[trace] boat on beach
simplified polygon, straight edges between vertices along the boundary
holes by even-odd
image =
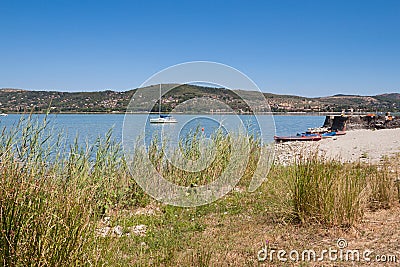
[[[346,133],[346,131],[342,130],[344,131],[338,131],[334,132],[336,133],[336,136],[345,135]]]
[[[329,138],[337,135],[337,133],[333,131],[332,132],[328,132],[321,134],[322,138]]]
[[[307,133],[325,133],[329,131],[329,128],[325,127],[317,127],[313,128],[309,128],[307,129]]]
[[[277,142],[300,141],[318,141],[324,138],[330,138],[335,136],[346,135],[346,122],[349,117],[339,116],[327,116],[323,126],[319,127],[312,128],[308,128],[306,132],[299,133],[294,136],[274,136],[274,140]]]
[[[277,142],[281,142],[296,141],[318,141],[322,139],[321,135],[315,134],[317,135],[305,135],[287,136],[274,136],[274,140]]]

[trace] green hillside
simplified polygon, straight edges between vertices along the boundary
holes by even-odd
[[[52,113],[67,112],[112,112],[121,113],[125,112],[129,102],[137,89],[120,92],[110,90],[94,92],[69,92],[47,91],[37,91],[6,88],[2,88],[0,92],[0,111],[8,113],[23,112],[44,112],[49,109]],[[387,111],[398,112],[400,108],[400,93],[383,94],[374,96],[340,95],[325,97],[308,98],[299,96],[263,93],[273,112],[339,112],[344,109],[352,109],[356,111]],[[237,112],[250,112],[249,106],[236,94],[246,95],[246,98],[254,100],[251,105],[261,111],[268,111],[261,100],[257,100],[257,94],[250,91],[239,90],[233,91],[222,88],[216,88],[193,85],[163,85],[163,88],[174,88],[162,97],[162,111],[170,111],[191,99],[200,98],[212,99],[223,104],[217,111],[214,105],[210,104],[202,106],[202,110],[207,112],[218,111],[224,112],[231,109]],[[153,111],[158,111],[158,99],[150,99],[157,104],[153,107]],[[153,90],[158,90],[158,84],[144,89]],[[230,107],[224,109],[224,104]]]

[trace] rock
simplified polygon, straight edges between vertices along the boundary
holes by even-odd
[[[237,187],[234,188],[234,191],[239,193],[243,193],[243,189],[237,186]]]
[[[275,146],[275,150],[274,165],[281,165],[286,166],[294,164],[295,162],[308,157],[314,153],[317,153],[318,145],[314,142],[304,142],[294,141],[296,142],[277,143]]]
[[[141,208],[137,209],[134,213],[136,215],[142,215],[153,216],[160,212],[160,211],[159,207],[155,207],[149,206],[150,207]]]
[[[145,236],[147,231],[147,226],[142,224],[141,225],[137,225],[133,227],[130,227],[130,232],[136,235],[141,236]]]
[[[111,218],[107,216],[103,218],[102,221],[103,224],[109,226],[110,224],[110,220]]]
[[[113,233],[118,236],[121,237],[123,234],[123,228],[120,226],[115,226],[113,229]]]
[[[102,237],[106,237],[109,233],[111,229],[111,227],[107,226],[105,227],[96,229],[97,234]]]

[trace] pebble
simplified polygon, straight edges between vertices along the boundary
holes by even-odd
[[[130,232],[136,235],[141,236],[145,236],[147,231],[147,226],[142,224],[141,225],[137,225],[133,227],[130,227]]]
[[[108,226],[110,225],[110,217],[107,216],[102,219],[102,223]]]
[[[309,157],[313,153],[318,153],[318,145],[314,142],[304,142],[297,141],[293,142],[289,142],[279,143],[275,144],[275,150],[274,165],[281,165],[286,166],[291,165],[303,158]]]
[[[126,233],[124,233],[124,230],[122,226],[118,225],[114,227],[107,226],[96,229],[97,234],[102,237],[105,237],[109,235],[117,237],[128,236],[132,234],[139,236],[145,236],[147,232],[147,226],[142,224],[141,225],[137,225],[132,227],[128,227]]]
[[[119,237],[121,237],[123,234],[123,228],[120,226],[118,225],[113,228],[113,233]]]
[[[111,227],[107,226],[106,227],[100,228],[96,230],[97,234],[102,237],[104,237],[108,235],[111,229]]]

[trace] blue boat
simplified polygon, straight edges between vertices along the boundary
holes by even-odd
[[[331,137],[336,136],[337,133],[335,132],[328,132],[321,134],[322,138],[327,138]]]

